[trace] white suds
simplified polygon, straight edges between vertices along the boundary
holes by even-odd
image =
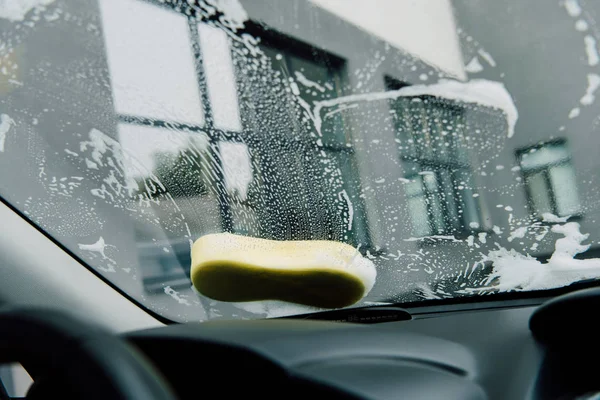
[[[582,10],[579,4],[578,5],[578,0],[565,0],[564,5],[566,9],[568,14],[572,17],[577,17],[581,14]]]
[[[483,260],[493,262],[493,273],[487,278],[487,283],[496,282],[492,287],[470,289],[470,291],[478,291],[496,289],[501,291],[520,290],[540,290],[566,286],[577,281],[596,278],[600,277],[600,259],[575,259],[574,256],[587,251],[590,245],[583,245],[582,242],[587,239],[589,235],[580,232],[578,223],[573,222],[562,225],[554,225],[551,231],[565,236],[555,242],[555,250],[547,263],[543,263],[532,257],[520,254],[513,249],[509,250],[501,248],[490,252]]]
[[[430,286],[425,283],[422,283],[416,286],[418,291],[417,293],[425,299],[430,300],[436,299],[440,299],[440,296],[439,296],[432,290]]]
[[[585,20],[579,19],[581,20],[577,20],[575,24],[575,29],[582,32],[587,30],[588,28],[588,24]]]
[[[81,250],[88,251],[99,254],[103,260],[107,260],[111,265],[107,267],[100,267],[98,268],[106,272],[115,272],[113,265],[117,263],[112,259],[106,255],[106,248],[111,246],[107,244],[101,235],[98,240],[92,244],[78,244],[78,248]]]
[[[571,119],[578,117],[580,114],[580,108],[576,107],[569,112],[568,118]]]
[[[92,244],[78,244],[79,249],[89,251],[96,252],[100,254],[104,258],[108,258],[105,254],[105,249],[107,246],[102,236],[98,239],[98,241]]]
[[[348,103],[394,99],[402,97],[408,97],[428,95],[470,103],[478,104],[502,110],[507,115],[508,130],[507,135],[510,139],[514,134],[514,130],[518,117],[518,113],[512,98],[502,83],[483,79],[478,79],[467,82],[461,82],[453,80],[441,79],[437,84],[407,86],[395,91],[391,91],[350,95],[333,99],[315,102],[315,106],[311,113],[318,134],[322,137],[321,128],[322,123],[321,114],[321,109]]]
[[[166,294],[175,300],[180,304],[188,306],[191,306],[191,303],[183,296],[169,286],[165,286],[167,287],[164,287],[164,293]]]
[[[325,118],[331,117],[331,116],[346,110],[358,107],[358,104],[351,104],[349,105],[343,105],[325,114]]]
[[[478,238],[481,243],[486,243],[487,239],[486,240],[487,234],[486,232],[481,232],[479,233],[478,234]]]
[[[253,314],[261,315],[267,318],[274,318],[286,316],[319,312],[320,311],[325,311],[326,309],[311,307],[287,302],[272,300],[268,300],[266,301],[244,302],[233,302],[232,305],[240,309]]]
[[[490,66],[494,67],[496,66],[496,62],[495,61],[492,57],[491,54],[482,49],[479,49],[478,52],[481,56]]]
[[[477,73],[482,71],[483,67],[480,62],[477,56],[475,56],[465,67],[466,72],[471,73]]]
[[[320,91],[320,92],[324,92],[326,91],[325,87],[322,86],[316,82],[310,80],[304,75],[300,72],[296,70],[295,74],[297,81],[303,85],[310,88],[314,88]]]
[[[1,114],[0,117],[0,152],[4,152],[5,145],[5,141],[8,133],[12,125],[16,125],[13,119],[11,118],[6,114]]]
[[[0,18],[7,19],[11,21],[23,21],[28,12],[35,8],[45,7],[55,1],[53,0],[4,0],[0,2]]]
[[[511,232],[510,235],[507,240],[510,242],[517,238],[524,238],[525,234],[527,233],[528,227],[520,227]]]
[[[596,39],[590,35],[586,35],[584,38],[585,45],[585,49],[589,66],[596,66],[600,62],[600,58],[596,44]]]
[[[563,217],[559,217],[551,213],[542,213],[542,218],[544,222],[555,223],[566,223],[569,218],[569,216]]]
[[[295,96],[299,96],[300,95],[300,91],[298,86],[296,82],[290,82],[290,88],[292,92]]]
[[[593,73],[587,75],[588,82],[588,86],[587,86],[585,95],[579,100],[582,105],[591,105],[595,100],[595,93],[600,86],[600,75]]]
[[[467,241],[466,239],[467,244],[469,247],[473,247],[474,243],[474,237],[475,236],[472,235],[468,236]]]

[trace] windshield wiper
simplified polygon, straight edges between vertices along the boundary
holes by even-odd
[[[370,324],[397,321],[411,320],[413,316],[407,311],[399,307],[383,305],[385,306],[369,306],[353,308],[339,309],[327,311],[281,317],[279,318],[286,319],[324,320],[327,321],[344,322],[366,324]]]

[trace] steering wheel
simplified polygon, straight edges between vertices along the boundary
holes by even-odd
[[[20,362],[35,381],[27,395],[27,399],[56,398],[85,399],[174,400],[174,396],[164,380],[139,351],[118,338],[98,328],[88,325],[57,311],[27,308],[28,309],[4,309],[0,311],[0,363]]]

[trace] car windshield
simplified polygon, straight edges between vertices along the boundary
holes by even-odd
[[[203,235],[221,232],[277,240],[324,239],[349,243],[377,266],[377,279],[372,290],[358,305],[410,303],[443,299],[469,299],[559,288],[600,277],[600,110],[596,96],[600,87],[600,2],[588,0],[535,1],[459,0],[0,0],[0,197],[109,283],[152,312],[174,321],[274,317],[317,310],[279,302],[226,303],[205,298],[193,291],[190,279],[190,244]],[[78,285],[65,276],[65,285]]]

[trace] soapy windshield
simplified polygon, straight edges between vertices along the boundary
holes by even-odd
[[[553,289],[600,278],[600,110],[596,96],[600,94],[600,2],[579,0],[551,1],[269,0],[11,0],[0,2],[0,196],[109,282],[146,308],[173,321],[272,317],[320,310],[280,302],[224,303],[195,294],[190,283],[190,245],[202,235],[221,232],[274,240],[329,240],[347,243],[376,265],[377,277],[372,290],[358,305],[405,303]]]

